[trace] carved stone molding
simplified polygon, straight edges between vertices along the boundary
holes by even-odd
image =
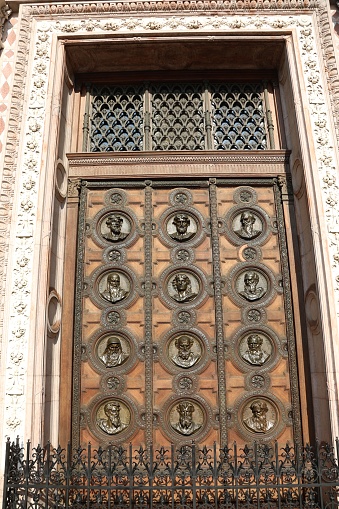
[[[4,48],[4,45],[2,39],[4,35],[5,29],[5,24],[6,22],[9,18],[12,13],[11,9],[6,2],[1,1],[0,4],[0,36],[1,34],[0,43],[0,50]]]

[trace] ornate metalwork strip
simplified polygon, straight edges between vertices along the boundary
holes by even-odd
[[[291,200],[291,196],[288,192],[289,181],[285,175],[274,179],[274,189],[278,231],[279,237],[282,275],[284,294],[288,352],[289,366],[291,385],[294,439],[296,443],[302,443],[301,428],[300,402],[298,376],[296,344],[293,315],[292,297],[290,277],[287,240],[286,240],[283,205],[283,199]]]
[[[73,383],[72,406],[72,443],[73,447],[79,446],[80,420],[80,402],[81,380],[81,355],[82,333],[83,279],[84,246],[85,234],[86,206],[88,193],[87,182],[82,181],[80,192],[80,201],[78,225],[77,261],[76,270],[75,303],[74,326],[73,357]]]
[[[145,194],[145,234],[144,241],[145,263],[145,348],[145,434],[147,448],[150,448],[153,440],[153,356],[152,333],[152,244],[152,190],[150,181],[146,181]]]
[[[210,179],[210,209],[211,231],[212,252],[214,281],[215,307],[216,331],[217,359],[217,365],[219,396],[219,410],[220,436],[221,446],[227,445],[227,415],[226,392],[226,376],[225,367],[224,344],[224,334],[222,294],[221,268],[220,263],[219,234],[218,226],[217,203],[217,188],[215,179]]]
[[[90,507],[96,509],[134,507],[138,508],[181,509],[193,508],[206,509],[221,507],[228,509],[270,507],[277,509],[302,509],[306,508],[323,509],[337,509],[339,490],[338,439],[335,447],[328,444],[301,446],[297,444],[287,444],[283,446],[263,444],[246,445],[238,451],[236,443],[231,447],[203,446],[189,445],[169,448],[161,447],[155,451],[133,446],[125,448],[112,445],[105,449],[92,449],[90,444],[85,448],[72,449],[52,448],[50,444],[33,448],[28,441],[26,450],[20,446],[19,437],[15,443],[7,442],[6,453],[3,509],[54,507],[60,509],[72,508],[83,509]]]

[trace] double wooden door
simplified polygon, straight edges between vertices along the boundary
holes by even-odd
[[[76,283],[73,373],[72,429],[73,443],[107,444],[111,443],[157,445],[195,443],[203,444],[278,440],[284,443],[292,439],[300,440],[301,426],[293,304],[288,261],[290,247],[286,241],[284,209],[281,190],[285,183],[282,178],[253,180],[227,179],[102,182],[85,181],[81,187]]]

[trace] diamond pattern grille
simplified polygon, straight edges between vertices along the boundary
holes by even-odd
[[[125,86],[115,86],[93,87],[91,93],[89,151],[94,152],[112,151],[173,150],[264,150],[269,148],[266,121],[266,108],[263,87],[260,83],[195,83],[154,83],[148,88],[144,84]]]
[[[152,93],[152,150],[200,150],[205,148],[204,123],[202,93],[201,87],[192,85],[162,85]]]
[[[267,148],[262,87],[259,85],[224,84],[220,85],[213,85],[211,94],[212,116],[214,149],[219,150],[262,150]]]
[[[143,89],[140,87],[114,87],[110,88],[106,87],[93,90],[92,102],[90,152],[113,151],[138,151],[143,150]]]

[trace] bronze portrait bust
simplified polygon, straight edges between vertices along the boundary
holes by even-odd
[[[201,350],[200,345],[196,345],[197,342],[192,336],[185,334],[175,337],[174,343],[176,350],[177,350],[175,354],[171,356],[171,360],[178,366],[184,368],[189,368],[193,366],[200,360],[201,356]],[[192,351],[192,347],[200,352]]]
[[[110,336],[107,340],[105,349],[99,357],[105,365],[107,369],[108,368],[116,367],[121,365],[129,358],[129,354],[123,351],[122,343],[119,337],[115,336]]]
[[[275,420],[268,418],[267,414],[269,410],[269,407],[265,400],[258,400],[253,401],[249,407],[251,414],[248,418],[245,418],[243,422],[246,427],[251,431],[258,433],[265,433],[273,428],[276,424]]]
[[[109,401],[104,405],[103,410],[105,417],[101,418],[97,416],[97,424],[101,430],[110,435],[113,435],[119,433],[128,427],[129,422],[123,422],[120,414],[121,412],[121,404],[117,401]]]
[[[249,301],[254,301],[259,299],[265,295],[266,289],[260,286],[258,288],[259,280],[259,274],[255,271],[252,270],[245,273],[243,279],[244,285],[243,290],[239,292],[242,297]]]
[[[264,340],[260,335],[255,333],[248,336],[246,341],[247,345],[247,349],[241,354],[242,358],[250,364],[254,366],[261,366],[269,359],[271,355],[271,351],[266,350],[267,346],[269,347],[269,350],[271,350],[271,345],[268,344],[263,347]]]
[[[238,220],[240,224],[238,229],[234,229],[234,233],[235,233],[241,238],[245,240],[251,240],[257,238],[262,232],[262,226],[260,221],[254,213],[250,209],[242,212]],[[259,227],[255,228],[255,223],[258,223]]]
[[[192,282],[189,276],[185,273],[177,273],[172,280],[171,284],[174,291],[170,293],[171,297],[178,302],[189,302],[193,300],[197,295],[192,289]]]
[[[177,413],[178,411],[179,416],[178,420],[174,422],[171,421],[171,425],[173,429],[181,434],[186,436],[190,436],[201,428],[203,424],[195,422],[193,418],[193,414],[196,410],[195,405],[189,401],[181,401],[176,407]]]
[[[118,272],[111,272],[107,277],[107,281],[106,288],[100,294],[104,299],[110,302],[115,303],[120,301],[124,299],[129,295],[129,291],[121,287],[121,278]]]
[[[102,231],[103,238],[111,242],[121,242],[129,235],[130,231],[122,231],[124,222],[124,218],[120,215],[116,214],[111,214],[106,219],[105,223],[107,227],[107,231]],[[130,229],[130,224],[126,228]]]
[[[196,227],[195,223],[189,215],[185,213],[178,213],[173,217],[172,224],[175,228],[175,231],[170,231],[169,224],[167,228],[168,233],[172,239],[182,243],[191,239],[195,236],[196,232]]]

